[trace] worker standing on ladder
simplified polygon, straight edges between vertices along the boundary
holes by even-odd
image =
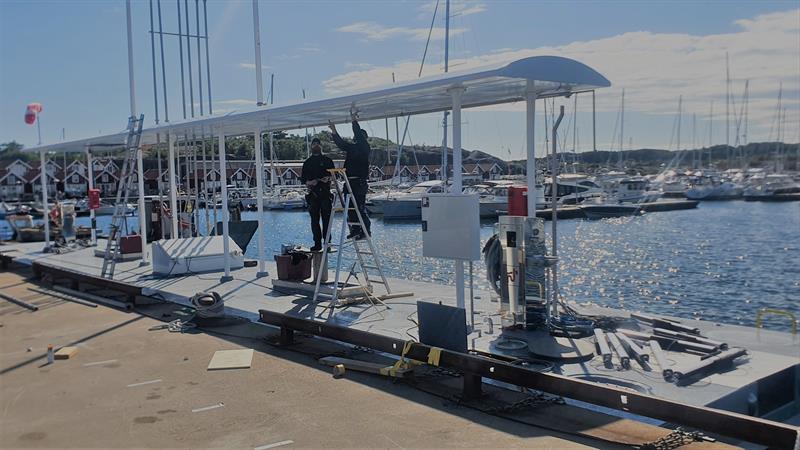
[[[335,143],[346,155],[344,164],[349,182],[352,187],[352,193],[360,211],[366,230],[362,230],[360,225],[350,225],[350,233],[346,238],[360,240],[366,237],[365,233],[371,236],[371,223],[368,217],[365,205],[368,186],[370,147],[367,132],[360,127],[354,111],[351,115],[353,134],[353,143],[348,142],[340,137],[333,122],[329,126]],[[354,211],[348,211],[348,223],[358,223],[358,218]]]
[[[309,213],[311,217],[311,227],[314,243],[310,251],[318,251],[322,249],[323,236],[327,236],[332,211],[331,176],[327,169],[334,169],[334,164],[331,158],[322,154],[322,149],[320,139],[315,137],[311,142],[311,156],[303,162],[301,180],[305,184],[309,191],[306,197]],[[320,226],[320,218],[322,222],[322,230]]]

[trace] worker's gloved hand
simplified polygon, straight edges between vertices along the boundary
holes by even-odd
[[[306,182],[306,186],[310,188],[316,186],[318,182],[317,180],[310,180]]]

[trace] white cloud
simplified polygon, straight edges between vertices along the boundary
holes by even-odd
[[[309,53],[316,53],[321,52],[321,48],[315,45],[311,44],[305,44],[302,46],[297,48],[298,51]]]
[[[405,38],[414,41],[426,41],[430,28],[390,27],[385,26],[374,22],[357,22],[335,29],[339,32],[360,34],[365,41],[383,41],[392,38]],[[434,27],[431,32],[431,40],[439,40],[444,39],[445,29],[440,27]],[[467,31],[466,28],[450,28],[450,36],[458,35]]]
[[[683,95],[683,109],[686,114],[697,113],[699,118],[704,118],[713,98],[717,124],[724,120],[725,102],[725,54],[729,52],[732,80],[732,92],[738,105],[741,99],[745,78],[750,80],[749,118],[751,127],[759,128],[766,135],[775,112],[778,84],[783,82],[783,104],[787,109],[787,123],[800,123],[800,9],[761,15],[734,22],[740,28],[732,33],[705,35],[635,31],[589,41],[579,41],[558,46],[521,49],[500,49],[487,54],[451,60],[451,65],[463,70],[538,55],[555,55],[573,58],[594,68],[611,80],[614,87],[597,91],[597,111],[617,111],[622,87],[626,89],[626,111],[656,114],[676,114],[678,95]],[[322,83],[327,93],[336,94],[389,84],[392,72],[402,81],[416,78],[419,65],[418,61],[400,61],[391,66],[365,68],[333,77]],[[397,32],[362,24],[356,29],[376,39],[384,39]],[[519,110],[522,105],[506,105],[504,110]]]
[[[251,70],[255,70],[256,68],[255,64],[253,63],[247,63],[243,62],[238,64],[238,67],[241,68]],[[264,65],[262,63],[262,71],[266,71],[266,70],[271,68],[270,66]]]
[[[235,106],[256,106],[256,99],[229,99],[225,100],[214,101],[214,104],[220,105]]]

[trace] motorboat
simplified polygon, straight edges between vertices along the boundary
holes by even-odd
[[[606,193],[600,185],[583,174],[563,174],[558,176],[557,184],[558,188],[556,193],[558,205],[575,205],[580,204],[589,199],[599,199],[605,197]],[[552,196],[552,182],[551,178],[546,178],[544,185],[544,200],[549,206]]]
[[[796,182],[789,176],[785,174],[770,174],[765,176],[751,179],[751,185],[744,190],[743,196],[746,201],[795,201],[800,200],[800,183]]]
[[[631,203],[626,203],[606,201],[602,202],[588,202],[580,205],[581,209],[587,218],[591,220],[596,220],[608,218],[615,218],[642,214],[642,210],[640,205]]]
[[[663,194],[659,191],[649,189],[650,181],[643,177],[628,177],[617,180],[616,182],[608,184],[605,189],[606,195],[612,201],[626,203],[639,203],[650,202],[658,200]]]
[[[372,214],[383,214],[384,218],[389,220],[412,219],[421,219],[421,200],[424,195],[434,193],[443,193],[445,190],[440,180],[433,180],[419,183],[405,191],[392,195],[388,192],[385,197],[374,197],[368,200],[366,206],[368,211]]]
[[[285,210],[302,209],[307,206],[304,193],[298,189],[282,189],[276,188],[271,195],[264,198],[263,203],[265,208],[271,210]]]
[[[703,174],[699,176],[692,177],[691,186],[685,193],[686,197],[691,200],[703,200],[707,201],[730,200],[742,198],[743,190],[741,186],[731,181],[726,180],[714,174]]]
[[[464,194],[479,195],[479,209],[481,218],[494,218],[505,213],[508,209],[509,188],[518,184],[517,182],[510,180],[487,180],[482,183],[465,187],[463,191]],[[541,186],[539,186],[538,195],[542,196]],[[538,204],[542,207],[544,207],[542,199]]]
[[[95,209],[95,216],[113,215],[116,211],[116,207],[114,203],[110,201],[101,201],[101,204],[99,208]],[[137,209],[137,205],[129,203],[127,203],[125,207],[125,215],[134,215]]]

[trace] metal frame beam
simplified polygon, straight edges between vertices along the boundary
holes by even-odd
[[[686,426],[737,439],[778,448],[795,448],[800,438],[796,427],[772,421],[707,407],[691,405],[555,374],[538,372],[491,358],[441,349],[438,366],[464,372],[474,383],[474,377],[483,377],[550,393],[593,404]],[[280,327],[284,336],[290,335],[289,330],[297,331],[360,346],[395,355],[401,355],[406,341],[368,332],[290,316],[272,311],[259,310],[260,322]],[[421,343],[412,343],[405,356],[418,361],[427,361],[432,347]]]

